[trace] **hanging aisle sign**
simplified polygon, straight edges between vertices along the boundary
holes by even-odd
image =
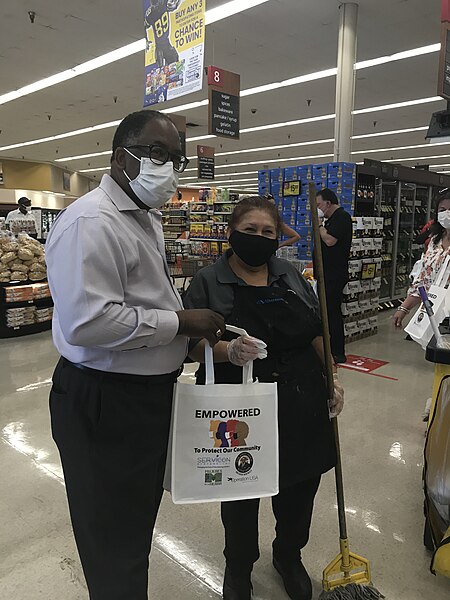
[[[146,34],[144,107],[167,101],[202,89],[203,76],[205,27],[205,0],[144,0],[144,21]]]
[[[441,33],[441,44],[439,68],[438,83],[438,94],[444,98],[450,101],[450,0],[442,0]]]
[[[209,180],[214,180],[215,174],[215,149],[214,147],[198,145],[197,147],[198,169],[198,179]]]
[[[240,75],[216,67],[210,66],[208,70],[209,102],[209,135],[213,135],[226,138],[239,139],[240,135]]]

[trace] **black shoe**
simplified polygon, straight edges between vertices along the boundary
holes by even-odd
[[[291,600],[312,600],[312,582],[301,560],[287,563],[282,563],[274,557],[273,560],[273,565],[282,578],[287,593]]]
[[[347,362],[347,357],[344,355],[335,355],[334,358],[335,364],[343,364]]]
[[[242,575],[243,574],[234,574],[226,567],[223,588],[223,600],[251,600],[253,588],[251,581],[250,573]]]

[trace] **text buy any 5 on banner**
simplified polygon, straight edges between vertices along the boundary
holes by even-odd
[[[253,363],[243,368],[243,384],[214,384],[213,351],[206,343],[205,357],[206,361],[206,385],[176,383],[165,483],[165,488],[171,491],[173,503],[178,504],[239,500],[277,495],[278,491],[278,420],[277,387],[275,383],[253,383]]]

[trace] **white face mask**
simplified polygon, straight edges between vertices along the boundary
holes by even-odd
[[[325,216],[325,215],[322,209],[319,208],[317,209],[318,213],[319,219],[323,219]]]
[[[439,212],[438,215],[438,220],[442,227],[446,229],[450,229],[450,210],[445,210],[447,211]]]
[[[140,162],[140,171],[136,178],[131,180],[125,170],[123,171],[129,182],[130,187],[139,199],[148,207],[159,209],[172,198],[177,189],[179,181],[179,174],[173,170],[173,162],[169,161],[163,165],[156,165],[148,158],[138,158],[127,149],[124,149],[134,158]]]

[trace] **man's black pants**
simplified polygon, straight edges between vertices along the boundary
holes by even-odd
[[[345,341],[344,326],[342,314],[343,290],[347,282],[346,280],[330,280],[326,279],[325,284],[328,316],[331,341],[331,348],[333,356],[341,358],[345,356]]]
[[[321,476],[302,482],[281,490],[279,494],[272,498],[272,506],[274,515],[276,519],[276,537],[273,543],[273,551],[278,560],[288,563],[298,562],[301,549],[305,547],[308,541],[315,497],[320,484]],[[227,567],[237,574],[246,574],[252,571],[253,565],[259,558],[259,545],[258,541],[259,533],[258,522],[260,499],[247,500],[222,503],[221,507],[222,521],[225,528],[225,555]]]
[[[170,425],[173,385],[176,374],[154,378],[127,376],[80,370],[61,358],[55,370],[50,400],[52,431],[61,456],[73,529],[89,591],[91,600],[147,600],[148,560],[154,526],[163,491],[162,486]]]

